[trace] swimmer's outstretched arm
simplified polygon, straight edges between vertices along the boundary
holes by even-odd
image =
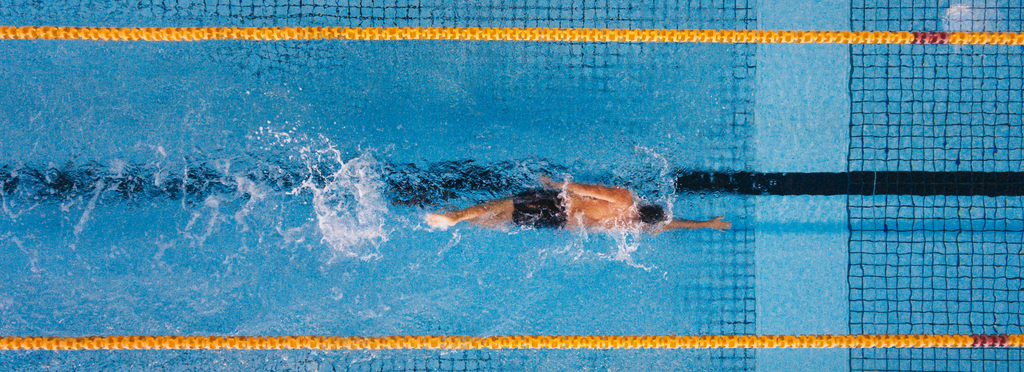
[[[578,183],[566,182],[564,186],[567,191],[578,195],[615,203],[632,203],[632,193],[627,189],[620,187],[610,187]],[[561,189],[563,184],[551,181],[550,177],[542,176],[538,179],[546,187],[554,189]]]
[[[512,218],[512,212],[514,208],[512,198],[506,198],[489,201],[456,211],[440,214],[428,214],[425,221],[433,228],[445,229],[458,223],[464,221],[483,227],[490,228],[501,228],[508,224]]]
[[[732,227],[732,223],[720,220],[725,216],[719,216],[710,220],[704,221],[698,221],[679,219],[674,219],[667,224],[661,231],[665,231],[675,229],[693,229],[708,228],[723,231]]]

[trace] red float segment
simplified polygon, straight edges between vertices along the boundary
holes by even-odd
[[[972,335],[971,337],[975,340],[971,347],[1004,347],[1008,346],[1009,341],[1009,337],[1006,335]]]
[[[948,44],[950,36],[948,32],[912,32],[914,39],[910,44],[938,45],[944,44]]]

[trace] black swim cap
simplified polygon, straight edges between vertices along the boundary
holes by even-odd
[[[641,222],[648,224],[654,224],[662,222],[665,218],[664,210],[660,206],[647,204],[649,205],[641,205],[638,209],[638,216]]]

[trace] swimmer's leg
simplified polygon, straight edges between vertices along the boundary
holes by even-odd
[[[451,226],[464,221],[486,228],[502,228],[507,227],[512,220],[513,203],[512,198],[506,198],[486,202],[460,210],[441,214],[428,214],[426,218],[429,225],[434,228],[446,229]]]

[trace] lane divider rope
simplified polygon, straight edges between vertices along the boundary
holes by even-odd
[[[474,27],[456,28],[434,27],[245,27],[159,28],[145,28],[0,26],[0,40],[94,40],[117,41],[189,41],[212,40],[318,40],[329,39],[352,40],[437,40],[618,42],[717,43],[810,43],[833,44],[893,44],[1024,45],[1024,33],[966,32],[819,31],[710,30],[622,29],[562,28],[478,28]]]
[[[770,348],[935,348],[1024,347],[1024,335],[1008,335],[733,335],[711,336],[504,336],[482,337],[460,336],[398,336],[376,337],[300,336],[262,337],[234,336],[102,336],[80,337],[0,337],[0,350],[87,350],[186,349],[254,349],[259,350],[282,349],[376,350],[387,349],[446,349],[457,350],[480,349],[649,349]]]

